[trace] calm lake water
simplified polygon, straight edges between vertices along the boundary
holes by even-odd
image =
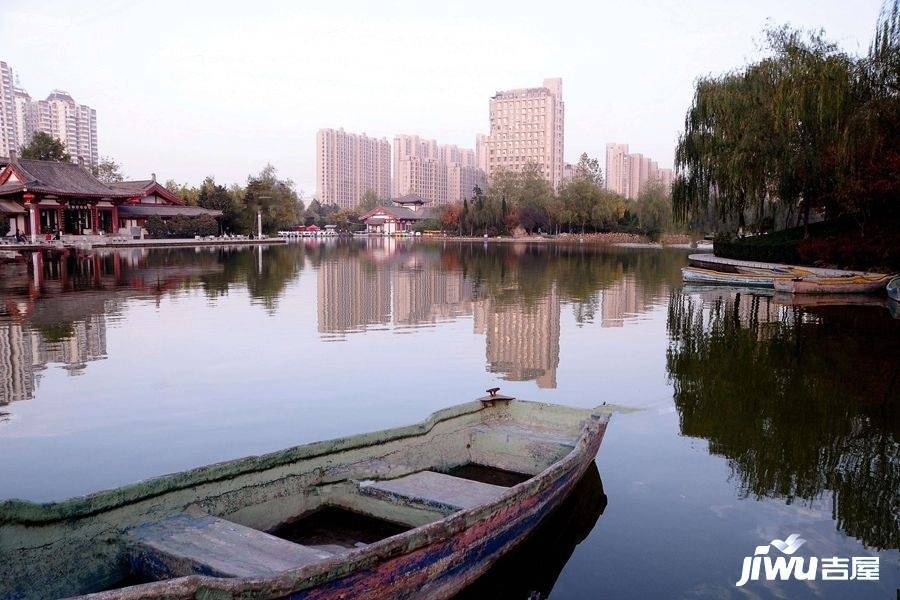
[[[314,243],[239,249],[118,250],[33,255],[23,262],[0,265],[0,497],[46,501],[80,495],[165,473],[308,442],[416,422],[438,408],[475,398],[492,385],[521,398],[585,407],[608,402],[642,409],[613,417],[593,470],[566,504],[530,543],[500,564],[466,595],[523,598],[535,590],[555,598],[638,597],[822,597],[893,598],[900,581],[900,309],[877,297],[854,305],[792,302],[790,298],[746,290],[682,287],[679,268],[687,263],[687,251],[371,241]],[[736,589],[743,560],[758,546],[794,533],[808,540],[797,555],[825,557],[879,556],[880,581],[753,582]]]

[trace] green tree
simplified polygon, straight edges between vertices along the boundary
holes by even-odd
[[[723,222],[734,221],[740,231],[751,218],[760,230],[777,215],[794,216],[807,225],[812,211],[819,211],[827,218],[854,216],[862,224],[874,215],[896,211],[900,180],[895,176],[900,157],[897,141],[900,131],[900,15],[897,0],[886,1],[868,55],[860,58],[843,52],[820,33],[806,33],[783,27],[767,31],[767,56],[757,62],[724,75],[699,79],[676,151],[676,165],[680,173],[672,189],[675,214],[682,222],[713,214]]]
[[[96,178],[105,183],[114,183],[121,182],[126,178],[121,171],[121,166],[110,157],[102,157],[98,165],[92,168],[92,173]]]
[[[504,231],[506,226],[503,220],[501,201],[500,197],[492,193],[486,194],[477,185],[473,190],[473,197],[466,214],[466,219],[469,224],[470,234],[480,234],[495,235]]]
[[[626,213],[626,202],[621,196],[605,190],[600,190],[596,195],[596,200],[591,209],[591,223],[596,230],[605,231],[609,231],[617,229],[622,219]]]
[[[229,232],[250,233],[239,229],[240,216],[242,207],[242,193],[238,198],[224,186],[217,184],[212,176],[207,176],[199,188],[197,205],[205,209],[222,211],[221,226],[223,232]]]
[[[598,159],[589,157],[587,153],[582,153],[575,169],[576,176],[585,179],[589,181],[598,187],[603,188],[603,178],[600,164]]]
[[[219,226],[215,218],[209,215],[200,215],[192,217],[181,215],[177,215],[166,221],[155,215],[147,219],[146,228],[150,237],[159,239],[166,238],[192,238],[196,236],[212,236],[218,233]]]
[[[873,215],[888,215],[896,219],[900,194],[900,146],[897,142],[900,137],[900,34],[900,1],[884,3],[868,53],[860,62],[854,72],[851,95],[858,102],[845,131],[845,140],[839,157],[842,168],[839,174],[840,185],[837,201],[843,211],[853,215],[862,223],[872,220]]]
[[[549,207],[553,196],[552,187],[543,176],[539,166],[532,163],[525,166],[518,179],[519,184],[514,201],[515,209],[518,214],[519,223],[527,232],[532,233],[538,230],[549,231],[550,219]]]
[[[340,232],[345,232],[352,231],[359,222],[360,214],[357,210],[342,208],[327,215],[324,219],[326,225],[335,225]]]
[[[458,217],[459,233],[460,237],[464,232],[471,235],[469,216],[470,210],[468,198],[464,198],[461,210]],[[476,195],[480,195],[482,190],[476,185]]]
[[[417,232],[434,231],[438,231],[442,230],[442,223],[440,219],[436,218],[429,218],[418,222],[413,226],[413,230]]]
[[[261,213],[263,232],[271,234],[294,227],[300,222],[300,202],[292,181],[279,179],[275,168],[269,163],[258,175],[248,177],[247,184],[244,195],[244,205],[240,214],[239,221],[244,229],[255,232],[257,213]]]
[[[373,189],[369,188],[365,192],[358,208],[361,214],[363,214],[379,206],[385,206],[389,204],[387,200],[378,198],[377,194]]]
[[[321,221],[323,212],[321,203],[316,199],[314,198],[306,208],[303,214],[303,224],[306,225],[316,224],[318,220]]]
[[[660,184],[645,186],[636,202],[636,211],[640,228],[651,240],[658,240],[661,234],[669,229],[672,213],[670,199]]]
[[[172,179],[170,179],[165,182],[164,186],[168,191],[177,196],[189,206],[198,206],[200,189],[199,188],[185,184],[180,184]]]
[[[63,143],[51,135],[44,132],[40,131],[35,133],[30,142],[21,148],[21,154],[22,158],[62,162],[71,162],[71,157]]]
[[[161,239],[169,237],[169,233],[168,228],[164,220],[158,216],[154,215],[147,219],[145,227],[150,238],[157,239]]]
[[[594,208],[601,196],[601,192],[597,185],[585,178],[576,177],[565,182],[560,191],[560,200],[568,213],[571,224],[579,226],[583,234],[588,226],[592,221]]]

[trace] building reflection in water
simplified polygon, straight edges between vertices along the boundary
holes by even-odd
[[[319,267],[317,283],[317,301],[318,329],[320,333],[331,334],[341,334],[364,331],[372,325],[385,325],[390,321],[391,288],[388,274],[380,270],[368,268],[363,262],[356,260],[341,260],[336,258],[323,261]]]
[[[72,375],[79,375],[86,367],[88,362],[106,358],[106,322],[103,315],[92,315],[84,320],[70,324],[65,336],[58,340],[48,339],[40,331],[25,327],[19,323],[0,323],[0,404],[6,404],[12,401],[31,399],[38,385],[40,374],[49,364],[59,364]]]
[[[338,340],[374,327],[392,329],[397,332],[463,318],[472,318],[474,332],[485,336],[486,369],[510,381],[534,381],[541,388],[556,388],[559,363],[562,305],[572,304],[579,322],[591,319],[599,306],[601,327],[622,327],[628,319],[654,308],[667,293],[667,279],[658,276],[649,283],[640,281],[632,274],[634,256],[613,254],[602,260],[585,260],[584,252],[554,249],[530,250],[523,246],[492,247],[490,253],[476,245],[426,245],[389,239],[372,239],[364,245],[334,250],[319,265],[317,291],[318,329],[325,339]]]
[[[218,268],[207,261],[189,261],[185,264],[169,264],[161,255],[151,259],[152,254],[145,248],[99,252],[80,252],[76,251],[32,253],[23,261],[0,265],[0,405],[33,398],[43,372],[50,366],[60,367],[73,376],[83,373],[90,363],[107,358],[107,319],[111,316],[117,319],[126,298],[161,294],[180,289],[189,278]]]
[[[623,276],[601,291],[601,327],[623,327],[628,317],[638,315],[652,308],[654,300],[643,293],[633,274],[623,274]]]
[[[534,304],[497,302],[490,297],[477,301],[474,313],[474,327],[476,332],[486,335],[486,355],[489,371],[503,374],[504,378],[511,381],[521,381],[534,380],[540,388],[555,388],[560,346],[560,300],[554,283],[545,295]]]
[[[628,319],[657,305],[668,289],[667,271],[677,273],[678,261],[662,264],[658,254],[637,257],[634,253],[591,254],[579,249],[539,248],[450,244],[429,244],[391,239],[373,239],[366,242],[334,243],[311,242],[262,248],[132,249],[31,253],[26,260],[0,266],[0,404],[33,397],[43,369],[59,364],[73,374],[81,373],[90,363],[106,357],[106,329],[109,318],[118,319],[131,298],[154,298],[201,290],[213,303],[236,286],[274,315],[289,283],[296,280],[307,262],[317,270],[316,296],[317,328],[322,339],[341,340],[352,334],[379,328],[401,333],[461,319],[471,319],[473,333],[484,336],[486,370],[510,381],[533,381],[541,388],[556,388],[560,356],[561,318],[563,307],[571,307],[579,325],[597,320],[602,327],[621,327]]]

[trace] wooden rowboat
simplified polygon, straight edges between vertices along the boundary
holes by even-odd
[[[688,257],[690,266],[719,271],[752,274],[770,275],[774,277],[811,277],[842,278],[850,276],[861,276],[867,278],[891,277],[881,273],[827,268],[741,260],[719,257],[712,254],[690,254]]]
[[[774,284],[774,279],[773,275],[728,272],[724,272],[701,268],[693,267],[683,267],[682,273],[684,283],[726,285],[748,287],[773,288]]]
[[[891,279],[890,275],[849,275],[837,277],[831,277],[810,275],[799,277],[775,277],[774,286],[776,291],[794,294],[842,294],[875,293],[882,291]]]
[[[49,598],[97,592],[86,597],[98,600],[150,598],[449,598],[479,577],[500,557],[522,542],[550,511],[565,498],[593,462],[613,408],[578,409],[492,396],[442,410],[416,425],[300,446],[273,453],[212,465],[66,501],[42,504],[10,499],[0,504],[0,598]]]
[[[889,297],[893,300],[900,302],[900,276],[895,276],[890,280],[886,286],[886,290]]]

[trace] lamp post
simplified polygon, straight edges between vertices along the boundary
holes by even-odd
[[[260,239],[262,238],[261,210],[262,201],[266,200],[267,201],[272,199],[273,197],[264,195],[259,196],[260,204],[257,211],[257,238]]]

